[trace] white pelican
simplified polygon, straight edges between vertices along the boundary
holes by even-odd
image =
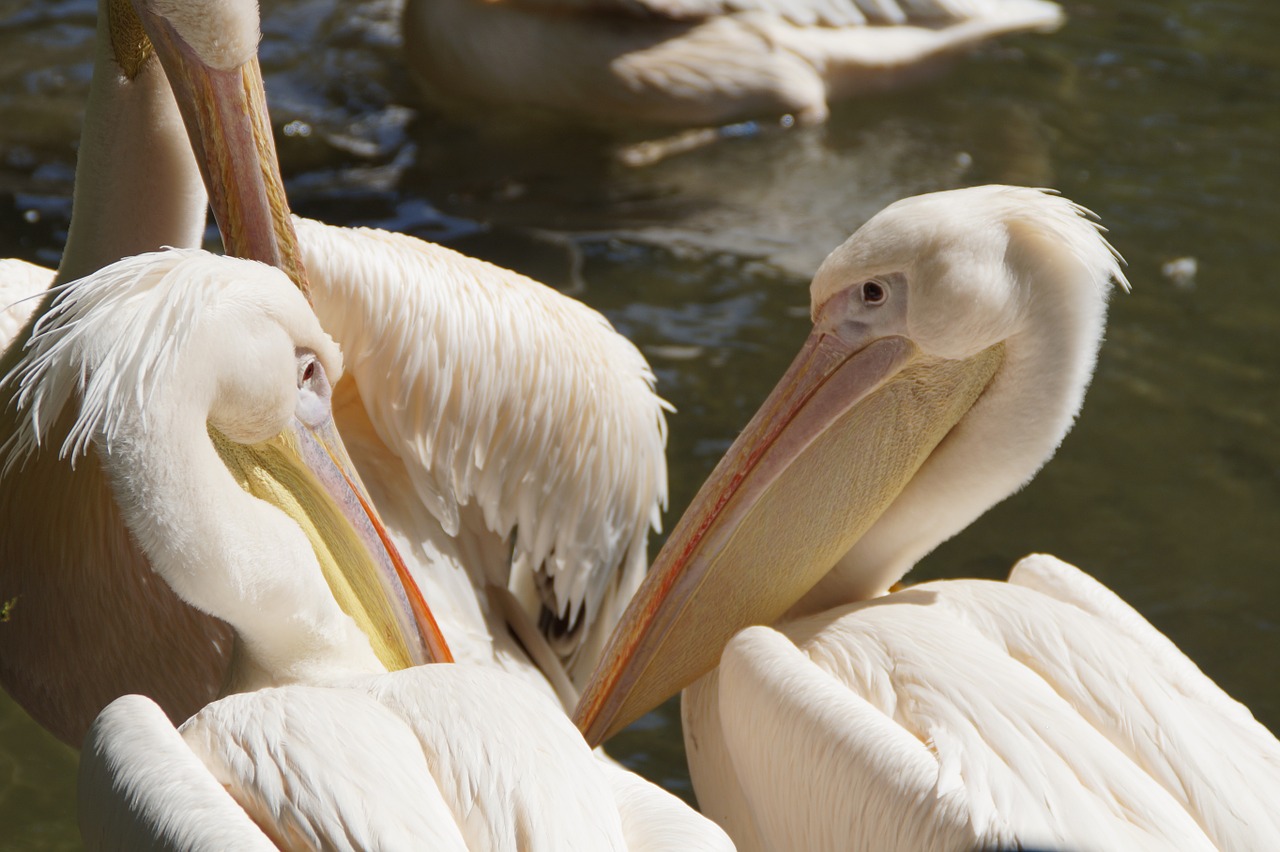
[[[322,324],[342,346],[352,369],[336,389],[338,427],[351,439],[353,460],[386,518],[389,531],[435,610],[458,660],[486,663],[524,674],[572,707],[615,621],[645,574],[649,528],[657,529],[667,495],[664,403],[653,391],[654,376],[642,355],[597,312],[530,279],[415,238],[368,229],[343,229],[290,217],[270,139],[255,147],[263,163],[251,193],[239,188],[219,206],[219,186],[212,185],[216,214],[225,205],[235,218],[224,230],[227,252],[281,266],[311,297]],[[257,2],[215,4],[196,19],[183,19],[159,2],[136,0],[142,20],[175,84],[191,136],[206,162],[219,162],[226,134],[210,134],[208,118],[196,110],[189,69],[217,65],[221,43],[205,44],[196,20],[217,32],[242,28],[257,35]],[[264,100],[252,99],[240,108],[253,113],[255,127],[268,127]]]
[[[33,330],[23,361],[3,380],[15,387],[20,428],[3,449],[12,465],[49,440],[66,440],[62,451],[74,462],[91,443],[128,528],[158,576],[188,603],[228,623],[237,643],[226,695],[194,715],[177,730],[150,698],[128,695],[110,704],[90,729],[82,758],[80,820],[89,848],[360,848],[526,849],[733,848],[721,831],[670,795],[595,757],[554,700],[512,676],[479,666],[429,665],[389,674],[354,620],[338,606],[308,537],[289,514],[247,492],[226,459],[272,451],[334,492],[337,505],[359,523],[366,509],[352,485],[320,443],[333,431],[330,377],[341,377],[342,356],[286,275],[256,262],[216,257],[198,250],[172,250],[126,258],[62,290]],[[49,428],[66,414],[72,422],[65,439]]]
[[[1078,848],[1266,848],[1280,832],[1280,743],[1142,618],[1094,580],[1045,556],[1017,568],[1010,584],[952,580],[885,594],[918,559],[1026,482],[1053,453],[1078,412],[1100,343],[1111,280],[1126,284],[1113,251],[1078,206],[1050,194],[1022,188],[984,187],[907,198],[875,216],[827,259],[811,284],[815,330],[779,384],[695,498],[624,617],[576,712],[589,742],[597,742],[692,680],[682,703],[687,750],[700,805],[745,849],[894,849],[1035,846]]]
[[[102,0],[94,75],[82,139],[73,221],[58,280],[68,282],[128,253],[198,245],[207,205],[192,144],[214,185],[213,201],[229,251],[285,265],[297,279],[305,256],[316,310],[346,351],[350,370],[335,390],[342,433],[351,436],[351,456],[378,506],[390,511],[389,531],[438,611],[457,657],[522,671],[550,690],[528,657],[533,654],[569,707],[624,603],[639,583],[647,563],[647,535],[666,500],[664,403],[652,392],[653,376],[640,353],[594,311],[524,277],[413,238],[299,222],[305,239],[298,253],[283,198],[255,55],[259,35],[256,2],[187,4],[170,19],[144,9],[193,130],[191,143],[142,23],[126,0]],[[99,710],[118,695],[134,692],[154,697],[176,723],[215,697],[225,675],[229,632],[152,581],[144,558],[127,536],[91,451],[75,469],[44,450],[0,481],[0,596],[17,602],[0,636],[0,682],[37,721],[74,746]],[[0,416],[0,440],[17,428],[11,411]],[[21,346],[6,352],[5,370],[13,367]],[[278,250],[274,227],[290,233]]]
[[[1052,31],[1064,20],[1060,6],[1045,0],[668,0],[408,0],[403,21],[406,60],[412,75],[427,96],[446,104],[547,111],[594,122],[658,125],[715,125],[746,117],[791,114],[803,124],[825,121],[829,102],[881,90],[916,76],[932,64],[1002,34],[1027,30]]]

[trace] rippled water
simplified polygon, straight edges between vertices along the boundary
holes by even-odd
[[[264,66],[291,197],[298,212],[341,224],[376,224],[428,237],[527,272],[596,306],[643,348],[659,375],[663,394],[680,408],[671,428],[672,508],[668,526],[785,366],[807,330],[807,276],[830,248],[890,199],[927,190],[995,181],[1054,186],[1100,213],[1128,262],[1134,293],[1114,299],[1109,336],[1080,424],[1037,481],[923,562],[915,577],[1000,576],[1023,553],[1045,549],[1083,566],[1128,599],[1272,729],[1280,728],[1280,691],[1272,661],[1280,645],[1280,574],[1273,570],[1280,504],[1280,94],[1280,11],[1271,0],[1066,0],[1071,22],[1056,35],[1009,40],[970,59],[930,86],[839,107],[829,126],[729,142],[636,171],[617,165],[610,140],[577,131],[463,123],[420,110],[397,62],[394,5],[387,3],[294,0],[269,4],[264,15]],[[79,116],[88,81],[94,4],[88,0],[0,1],[0,252],[55,265],[65,233]],[[0,707],[0,850],[74,848],[74,759],[6,701]],[[618,738],[612,751],[677,792],[688,793],[674,708],[669,706]],[[1197,271],[1189,281],[1163,274],[1164,263],[1194,257]]]

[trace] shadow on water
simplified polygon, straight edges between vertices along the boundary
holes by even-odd
[[[616,162],[616,143],[601,135],[492,122],[482,129],[417,108],[396,58],[394,1],[280,0],[267,6],[263,55],[280,150],[296,210],[338,224],[371,224],[408,231],[527,272],[594,305],[642,347],[659,375],[661,392],[675,404],[669,452],[673,489],[668,528],[787,363],[807,331],[807,277],[828,251],[884,203],[917,192],[992,181],[1050,185],[1099,212],[1128,261],[1135,292],[1114,300],[1109,336],[1080,424],[1036,481],[923,562],[913,577],[1000,576],[1024,553],[1047,550],[1083,566],[1131,602],[1272,729],[1280,728],[1280,686],[1258,657],[1280,647],[1280,573],[1272,570],[1280,505],[1280,249],[1280,102],[1280,13],[1270,0],[1068,0],[1069,25],[1053,36],[1012,39],[983,51],[928,87],[843,105],[828,126],[730,141],[634,171]],[[88,87],[93,0],[0,1],[0,253],[56,265],[68,217],[80,109]],[[5,698],[0,709],[0,849],[75,849],[73,755],[40,732]],[[689,795],[674,701],[620,736],[611,751],[680,795]],[[1164,275],[1163,265],[1181,259],[1182,275]]]

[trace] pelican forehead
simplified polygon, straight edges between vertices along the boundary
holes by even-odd
[[[1105,304],[1112,279],[1127,288],[1118,256],[1104,238],[1089,211],[1050,192],[1022,187],[984,186],[928,194],[898,201],[873,217],[827,258],[813,280],[811,291],[814,314],[845,290],[868,280],[900,275],[911,291],[907,332],[924,350],[942,357],[966,357],[1016,333],[1026,320],[1028,303],[1046,281],[1091,288],[1098,306]],[[1042,275],[1047,266],[1073,269],[1080,274]]]

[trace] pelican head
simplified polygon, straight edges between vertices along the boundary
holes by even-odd
[[[393,557],[380,550],[379,524],[367,507],[349,462],[333,448],[329,388],[342,372],[342,357],[299,292],[282,273],[260,263],[216,257],[197,250],[169,250],[125,259],[58,291],[50,308],[36,323],[24,357],[3,382],[12,386],[22,419],[3,451],[6,466],[19,465],[50,437],[51,428],[74,397],[80,403],[60,452],[74,462],[93,444],[129,531],[158,574],[188,603],[231,624],[243,650],[232,689],[315,678],[314,665],[373,671],[431,659],[433,645],[445,647],[410,581],[402,592]],[[428,648],[415,659],[401,652],[420,644]]]
[[[990,186],[924,195],[897,202],[869,221],[825,260],[811,284],[813,331],[786,373],[701,489],[666,544],[619,626],[577,709],[577,718],[589,742],[597,743],[712,668],[728,638],[747,625],[773,622],[790,609],[809,611],[884,593],[922,556],[1030,479],[1061,442],[1080,407],[1101,340],[1111,280],[1126,285],[1117,257],[1085,210],[1056,195],[1032,189]]]

